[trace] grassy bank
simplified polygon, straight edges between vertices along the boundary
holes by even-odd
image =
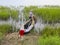
[[[10,25],[4,24],[6,25],[0,25],[0,44],[5,35],[12,32],[12,26]]]
[[[38,41],[38,45],[60,45],[60,37],[56,36],[52,36],[46,37],[40,36]]]
[[[56,28],[46,27],[41,31],[40,35],[41,33],[41,35],[38,40],[38,45],[60,45],[60,28]]]

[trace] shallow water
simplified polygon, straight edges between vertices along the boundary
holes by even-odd
[[[40,31],[44,29],[45,25],[46,24],[43,24],[41,20],[37,20],[37,22],[34,27],[35,31],[39,33]]]

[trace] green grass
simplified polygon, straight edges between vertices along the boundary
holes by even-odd
[[[0,31],[0,41],[2,39],[3,35],[2,31],[1,33]]]
[[[41,34],[38,40],[38,45],[60,45],[60,28],[57,28],[49,27],[48,26],[46,27],[42,30],[40,34]]]
[[[0,45],[1,45],[1,42],[3,38],[3,33],[0,32]]]
[[[0,25],[0,44],[1,42],[4,37],[4,35],[5,35],[12,32],[12,26],[10,25],[4,24],[6,25]]]
[[[46,37],[40,36],[38,40],[38,45],[60,45],[60,37],[56,36],[52,36]]]
[[[48,27],[46,27],[42,30],[40,34],[41,34],[41,35],[38,40],[38,45],[60,45],[60,28],[55,28],[47,26]]]
[[[56,28],[46,27],[41,31],[41,35],[49,37],[47,36],[60,36],[60,28]]]
[[[11,32],[12,32],[12,26],[10,25],[4,24],[6,25],[0,25],[0,32],[4,34]]]
[[[0,6],[0,20],[8,20],[11,14],[11,16],[14,20],[15,19],[18,17],[18,12],[19,14],[18,10],[14,9],[11,10],[11,8],[2,6]]]

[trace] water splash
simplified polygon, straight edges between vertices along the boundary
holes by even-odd
[[[43,24],[41,19],[39,20],[37,20],[37,22],[34,27],[34,29],[37,33],[41,33],[39,32],[42,31],[44,29],[45,25],[46,24]]]

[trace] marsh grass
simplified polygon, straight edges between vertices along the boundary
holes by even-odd
[[[38,40],[38,45],[60,45],[60,37],[56,36],[52,36],[46,37],[40,36]]]

